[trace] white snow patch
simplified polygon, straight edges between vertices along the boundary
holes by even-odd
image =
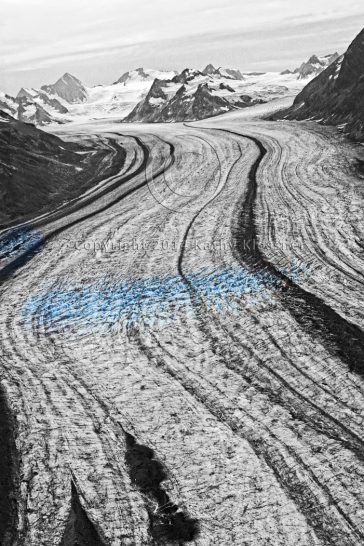
[[[30,104],[26,106],[25,106],[24,110],[24,114],[28,117],[29,117],[33,116],[36,112],[36,105],[34,104]]]
[[[165,103],[165,101],[164,99],[160,97],[161,98],[153,98],[153,97],[149,99],[149,103],[153,106],[159,106],[164,103]]]

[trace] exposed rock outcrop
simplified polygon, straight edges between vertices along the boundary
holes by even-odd
[[[18,103],[15,98],[9,95],[4,93],[0,93],[0,109],[4,114],[4,112],[11,115],[12,116],[16,117],[17,115],[18,107]]]
[[[32,123],[38,125],[45,125],[51,123],[52,119],[48,112],[41,106],[37,103],[32,100],[29,100],[24,96],[18,99],[19,105],[17,118],[21,121],[27,123]]]
[[[315,119],[326,124],[339,126],[354,139],[364,141],[364,28],[351,44],[345,54],[337,59],[324,71],[307,85],[297,96],[292,107],[285,111],[278,113],[274,118],[296,119],[300,120],[309,119]]]

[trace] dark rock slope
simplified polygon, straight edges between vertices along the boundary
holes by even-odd
[[[7,94],[2,94],[4,95],[0,95],[0,109],[3,113],[5,112],[11,114],[11,116],[16,117],[17,117],[17,115],[19,104],[17,100],[13,97]]]
[[[295,119],[299,120],[314,119],[326,124],[339,126],[351,137],[356,140],[364,141],[364,28],[351,44],[345,54],[339,58],[317,77],[308,84],[296,98],[291,108],[275,115],[274,119]]]
[[[53,207],[68,199],[78,196],[95,178],[97,171],[96,165],[101,165],[105,150],[93,150],[94,153],[84,153],[92,150],[72,143],[64,141],[55,136],[39,130],[33,125],[16,120],[0,110],[0,227],[18,219],[43,212],[49,207]]]

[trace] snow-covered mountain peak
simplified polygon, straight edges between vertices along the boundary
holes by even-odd
[[[300,79],[316,76],[324,70],[335,61],[338,59],[339,55],[336,51],[335,53],[323,56],[312,55],[307,62],[303,62],[300,67],[295,69],[293,73],[298,75],[297,77]]]
[[[215,68],[213,64],[209,64],[202,70],[202,74],[206,75],[215,76],[219,76],[224,78],[240,80],[243,80],[244,78],[240,70],[232,68],[227,68],[221,67]]]
[[[216,74],[217,70],[212,64],[208,64],[202,71],[203,74],[206,75],[211,75]]]
[[[79,79],[69,73],[65,73],[64,75],[55,82],[55,84],[45,85],[40,89],[51,95],[55,95],[64,100],[69,104],[85,102],[87,99],[87,92],[85,87]]]
[[[113,84],[123,84],[125,85],[129,83],[138,82],[150,81],[151,83],[155,78],[162,79],[169,79],[176,75],[176,71],[161,71],[150,69],[145,69],[141,67],[136,69],[126,72]]]
[[[59,79],[68,82],[72,82],[81,83],[81,81],[77,78],[71,74],[67,72],[63,74],[63,76]]]
[[[29,99],[33,99],[38,93],[38,91],[32,88],[24,88],[22,87],[19,91],[16,97],[18,99],[24,97],[28,98]]]

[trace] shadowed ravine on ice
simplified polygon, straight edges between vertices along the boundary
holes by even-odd
[[[283,303],[298,323],[311,335],[318,338],[330,353],[336,355],[349,366],[350,370],[364,376],[364,333],[360,328],[346,320],[318,297],[304,289],[296,283],[294,278],[275,268],[272,263],[265,259],[259,248],[255,219],[255,206],[257,190],[257,171],[267,151],[261,141],[254,137],[227,130],[217,129],[222,131],[251,140],[258,148],[260,154],[250,169],[248,183],[248,190],[243,202],[238,204],[236,213],[237,221],[234,235],[236,242],[236,256],[244,267],[248,266],[251,270],[271,275],[282,288],[281,295]]]
[[[17,270],[31,260],[44,244],[63,231],[106,210],[115,204],[147,184],[150,180],[145,176],[141,182],[110,201],[95,211],[82,215],[63,226],[44,234],[38,226],[24,225],[17,227],[12,227],[4,231],[0,238],[0,283],[6,283]],[[15,537],[16,533],[17,507],[16,498],[18,494],[16,481],[19,467],[14,439],[15,431],[12,415],[7,403],[5,392],[0,385],[0,427],[2,443],[0,453],[0,546],[9,546],[21,537]],[[63,546],[75,546],[73,544],[103,546],[97,533],[80,504],[76,489],[72,483],[72,505],[69,519],[63,540]],[[142,150],[143,160],[135,171],[120,177],[112,184],[97,194],[96,200],[127,182],[139,174],[145,173],[150,157],[149,148],[137,137],[133,137]],[[76,202],[68,208],[50,215],[50,220],[55,220],[69,213],[82,208],[94,201],[94,197],[84,199],[81,204]],[[156,178],[174,162],[174,147],[170,143],[170,164],[155,172],[151,178]],[[47,223],[48,218],[44,221],[38,222],[39,226]]]
[[[312,336],[319,339],[327,349],[349,365],[350,370],[363,374],[364,336],[360,329],[345,320],[319,298],[307,292],[298,285],[310,271],[301,271],[297,265],[290,271],[279,271],[264,257],[259,248],[255,220],[255,204],[257,189],[257,171],[267,151],[258,139],[230,131],[225,131],[237,136],[250,139],[258,147],[259,155],[249,171],[247,191],[243,199],[237,204],[233,218],[235,222],[232,233],[234,243],[231,246],[244,274],[269,279],[269,286],[277,293],[281,298],[284,305],[299,324]],[[262,438],[258,440],[253,436],[251,440],[247,437],[257,455],[263,458],[275,475],[282,488],[299,508],[323,544],[336,544],[339,539],[327,513],[319,511],[318,504],[315,504],[316,512],[311,511],[315,501],[310,488],[306,488],[300,480],[295,480],[292,472],[282,472],[281,452],[273,459],[268,445]],[[178,267],[181,275],[191,296],[191,300],[197,307],[197,314],[204,317],[200,321],[202,332],[213,341],[211,347],[214,352],[214,334],[210,331],[208,317],[198,310],[207,308],[196,283],[191,282],[191,276],[184,272],[184,248],[182,244]],[[350,443],[345,444],[361,459],[363,452],[363,438],[352,433],[342,423],[321,409],[316,408],[330,427],[333,423],[339,430],[338,437],[341,442],[347,433]],[[354,528],[360,541],[363,537],[362,532],[353,525],[350,517],[344,512],[339,504],[332,499],[331,503],[337,511],[339,518],[343,518],[349,527]],[[194,222],[204,209],[200,209],[190,223],[184,237],[185,245]],[[280,380],[287,392],[296,390],[281,376]],[[326,494],[330,492],[320,484],[312,472],[311,478]],[[316,402],[307,400],[302,394],[297,393],[304,403],[308,402],[314,407]],[[299,414],[290,407],[290,412],[294,416]],[[229,368],[230,356],[225,363]],[[285,401],[281,399],[281,405],[285,406]],[[217,344],[221,344],[222,340],[217,339]],[[240,305],[239,313],[243,313]],[[276,371],[270,370],[274,376]]]

